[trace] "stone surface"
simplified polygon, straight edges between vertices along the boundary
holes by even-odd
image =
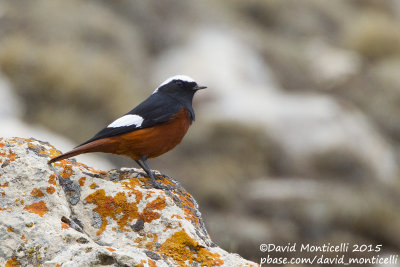
[[[156,266],[186,265],[195,266],[257,266],[252,262],[248,261],[235,254],[228,253],[213,243],[205,228],[196,201],[173,179],[164,177],[159,180],[163,183],[177,186],[173,191],[165,191],[152,188],[149,178],[136,169],[125,169],[105,171],[99,171],[73,160],[64,160],[54,164],[53,168],[46,164],[48,159],[61,153],[51,145],[34,139],[10,138],[0,138],[0,264],[8,266],[22,265],[27,266]]]

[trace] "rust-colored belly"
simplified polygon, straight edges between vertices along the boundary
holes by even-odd
[[[142,155],[146,155],[150,158],[158,157],[172,149],[181,142],[187,131],[191,123],[191,119],[187,109],[183,108],[176,116],[167,122],[159,125],[148,128],[135,131],[117,136],[106,138],[103,148],[101,152],[105,152],[128,156],[135,160],[139,160]]]

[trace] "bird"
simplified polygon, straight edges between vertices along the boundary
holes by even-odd
[[[130,111],[112,122],[87,141],[79,145],[70,151],[53,158],[48,161],[48,165],[64,159],[86,153],[101,152],[127,156],[134,160],[146,173],[151,179],[153,187],[160,189],[171,189],[170,187],[163,185],[156,181],[155,177],[148,164],[148,159],[155,158],[171,150],[181,142],[195,118],[195,113],[192,104],[193,97],[197,91],[208,87],[198,85],[197,82],[190,77],[185,75],[176,75],[167,79],[158,86],[150,96]]]

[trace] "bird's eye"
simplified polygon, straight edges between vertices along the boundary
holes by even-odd
[[[176,83],[175,84],[181,87],[183,87],[183,85],[184,85],[182,81],[178,80],[174,82]]]

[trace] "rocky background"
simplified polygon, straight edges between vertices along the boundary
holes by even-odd
[[[265,255],[258,250],[261,243],[286,244],[290,242],[318,244],[349,242],[353,244],[383,244],[383,255],[398,251],[400,247],[399,173],[400,127],[400,2],[395,0],[347,0],[325,1],[314,0],[188,1],[127,1],[0,0],[0,136],[33,137],[50,142],[65,151],[86,140],[104,126],[142,101],[167,77],[180,73],[189,75],[210,88],[198,93],[195,98],[197,120],[180,146],[172,152],[150,162],[151,167],[178,179],[198,201],[206,224],[214,241],[223,248],[257,262]],[[81,156],[76,159],[102,169],[135,165],[130,159],[100,155],[94,158]]]

